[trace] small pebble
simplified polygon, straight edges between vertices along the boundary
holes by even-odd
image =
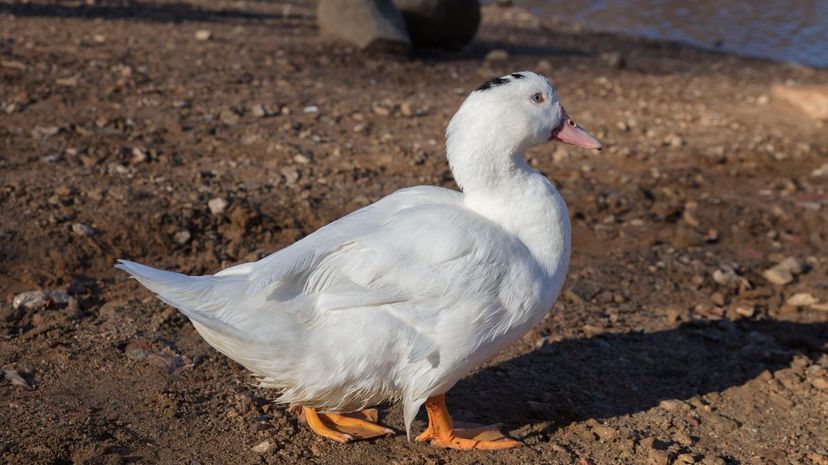
[[[190,241],[191,237],[191,233],[188,230],[184,229],[175,233],[175,241],[180,244],[185,244]]]
[[[251,113],[256,117],[260,118],[266,116],[267,116],[267,112],[263,105],[259,104],[256,104],[251,107]]]
[[[25,387],[29,387],[29,385],[16,370],[10,369],[4,369],[4,374],[5,378],[10,381],[12,385],[16,386]]]
[[[601,441],[604,442],[612,441],[617,436],[617,432],[614,428],[602,425],[596,426],[592,429],[594,434],[598,436]]]
[[[485,56],[485,60],[490,62],[501,61],[507,61],[510,57],[509,53],[505,50],[501,49],[495,49],[488,52]]]
[[[670,399],[666,399],[659,402],[659,407],[667,411],[675,411],[681,408],[683,404],[681,401]]]
[[[208,30],[198,30],[195,34],[195,39],[199,41],[207,41],[211,39],[212,37],[212,32]]]
[[[259,454],[264,454],[268,453],[272,451],[274,447],[273,443],[269,440],[265,440],[251,448],[252,451]]]
[[[811,172],[811,176],[816,177],[828,176],[828,163],[824,163],[820,168],[815,169]]]
[[[761,274],[765,279],[771,283],[777,285],[784,285],[788,284],[793,281],[793,276],[790,271],[778,265],[766,270]]]
[[[296,167],[289,166],[281,169],[280,173],[284,176],[286,184],[289,185],[295,184],[298,181],[300,174]]]
[[[132,160],[131,160],[133,164],[137,164],[145,162],[148,158],[147,152],[143,148],[137,147],[132,148]]]
[[[67,304],[71,299],[67,292],[60,290],[48,290],[44,291],[40,290],[22,293],[15,296],[12,303],[14,309],[23,308],[29,310],[34,310],[53,305]]]
[[[78,84],[78,80],[77,76],[71,76],[73,77],[69,77],[59,78],[55,80],[55,84],[59,86],[68,87],[73,87],[77,85]]]
[[[694,454],[687,453],[683,453],[678,455],[673,463],[675,465],[692,464],[697,463],[693,455]]]
[[[217,197],[208,201],[208,207],[210,211],[213,215],[221,215],[224,211],[228,205],[228,201],[221,197]]]
[[[94,229],[87,225],[83,223],[74,223],[72,226],[72,232],[78,236],[84,237],[88,237],[94,235],[95,233]]]
[[[220,119],[222,123],[232,126],[238,124],[240,117],[237,113],[230,109],[223,109],[219,115],[219,119]]]
[[[58,133],[61,129],[57,126],[36,126],[31,132],[32,137],[36,139],[41,139],[52,136]]]
[[[372,110],[374,114],[381,116],[389,116],[393,110],[389,106],[379,103],[375,102],[372,106]]]
[[[809,293],[796,293],[790,297],[786,300],[786,304],[799,307],[804,306],[810,306],[819,303],[819,300]]]
[[[803,273],[804,269],[802,262],[798,259],[794,257],[787,257],[781,261],[777,266],[788,271],[793,274],[796,275]]]
[[[739,315],[748,318],[752,317],[754,314],[755,310],[753,306],[745,305],[741,305],[736,307],[734,311]]]
[[[682,147],[685,143],[683,138],[677,134],[672,134],[668,136],[669,145],[674,148],[678,148]]]

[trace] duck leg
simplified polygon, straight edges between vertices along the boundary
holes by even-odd
[[[473,449],[484,450],[493,450],[511,448],[521,446],[520,442],[504,437],[499,431],[482,428],[455,429],[451,418],[448,413],[445,402],[445,395],[441,394],[427,399],[425,405],[429,421],[428,428],[415,439],[419,442],[429,441],[433,445],[440,447],[467,450]]]
[[[377,409],[367,409],[350,414],[320,413],[314,408],[308,407],[291,408],[294,412],[299,409],[300,419],[304,418],[311,430],[320,435],[341,443],[357,440],[367,439],[394,434],[393,430],[377,424],[378,414]]]

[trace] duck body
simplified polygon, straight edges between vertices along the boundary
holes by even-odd
[[[402,189],[327,225],[299,241],[256,262],[237,265],[210,276],[188,276],[121,260],[119,265],[159,297],[185,314],[208,343],[258,376],[262,385],[280,390],[278,401],[333,412],[351,412],[389,400],[402,400],[407,431],[423,402],[450,389],[458,380],[519,338],[545,316],[561,290],[569,263],[571,232],[566,206],[553,184],[523,161],[524,142],[506,148],[496,137],[488,141],[486,131],[478,132],[473,143],[468,143],[467,119],[481,109],[469,97],[448,128],[448,158],[463,193],[430,185]],[[494,163],[479,164],[489,158],[497,158]],[[557,121],[546,123],[554,129]]]
[[[564,201],[546,179],[537,174],[537,191],[522,194],[531,209],[522,209],[519,201],[511,203],[512,216],[491,218],[470,208],[460,192],[427,186],[403,189],[324,227],[292,245],[257,262],[238,265],[211,276],[190,277],[124,261],[119,265],[168,303],[188,316],[207,343],[259,376],[263,386],[281,389],[281,402],[316,407],[325,411],[353,411],[388,400],[403,399],[411,418],[429,395],[448,391],[461,377],[519,338],[542,319],[562,288],[569,257],[569,224]],[[532,209],[544,209],[547,225],[535,225],[554,246],[542,264],[522,239],[498,221],[503,221],[510,226],[531,221],[526,212]],[[534,197],[546,194],[540,205]]]

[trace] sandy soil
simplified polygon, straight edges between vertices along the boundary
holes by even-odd
[[[41,3],[0,1],[0,307],[0,417],[0,462],[14,464],[241,463],[484,464],[566,463],[593,464],[828,464],[828,310],[785,303],[798,292],[828,302],[828,176],[828,132],[788,107],[768,99],[770,84],[791,80],[804,83],[828,82],[828,72],[583,31],[541,21],[518,10],[487,8],[478,41],[462,54],[420,53],[412,59],[367,56],[319,41],[309,5],[274,2],[134,3],[122,1]],[[332,220],[401,187],[419,184],[454,185],[444,159],[443,129],[465,94],[487,78],[526,68],[551,75],[570,113],[609,145],[601,154],[551,145],[531,151],[531,162],[558,184],[570,207],[574,231],[574,258],[564,294],[538,328],[452,389],[447,402],[458,420],[500,423],[526,447],[497,453],[447,451],[407,442],[404,435],[341,446],[316,437],[282,406],[272,405],[274,393],[251,386],[246,371],[208,347],[185,319],[111,266],[122,257],[188,273],[206,273],[273,252]],[[66,304],[17,310],[11,304],[15,294],[42,289],[66,290],[73,298]],[[801,265],[787,286],[770,284],[761,273],[790,256]],[[401,431],[400,407],[383,406],[381,421]],[[507,50],[507,60],[485,60],[491,49]],[[210,30],[210,40],[196,40],[197,30]]]

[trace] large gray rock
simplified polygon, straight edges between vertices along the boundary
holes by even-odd
[[[479,0],[394,0],[394,3],[404,17],[409,34],[414,45],[418,47],[433,47],[449,49],[460,49],[473,40],[481,20]]]
[[[403,17],[390,0],[320,0],[317,10],[317,22],[322,35],[331,38],[347,42],[365,51],[407,52],[410,47],[410,42]]]

